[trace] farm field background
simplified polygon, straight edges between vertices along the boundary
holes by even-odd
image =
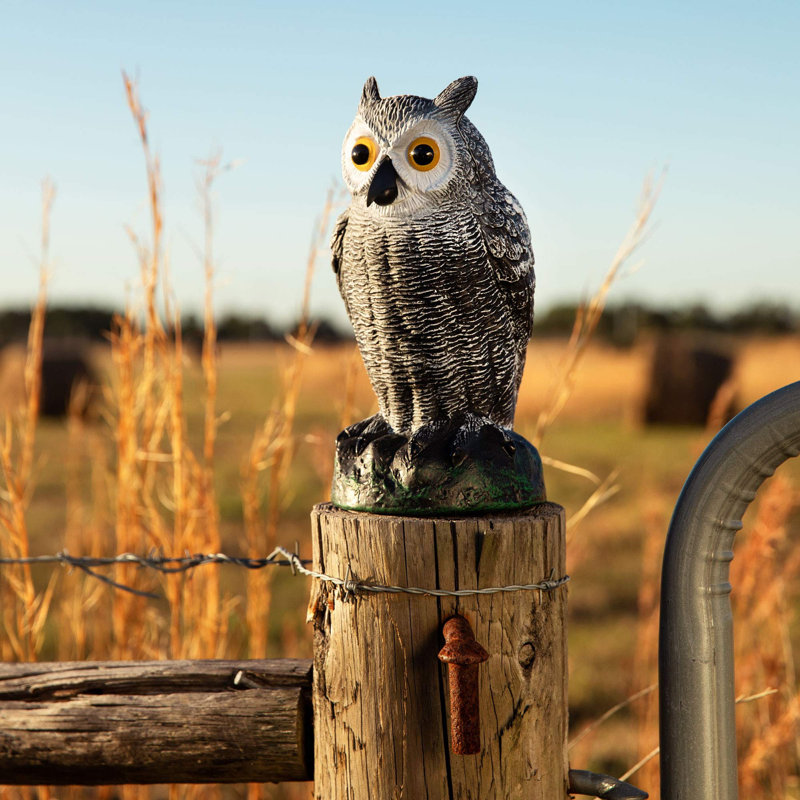
[[[627,350],[591,343],[575,376],[575,385],[561,414],[547,429],[540,449],[544,457],[588,470],[614,492],[569,530],[568,567],[572,580],[569,590],[570,706],[572,735],[655,680],[653,607],[662,546],[672,509],[687,473],[714,432],[711,428],[644,427],[639,420],[653,345],[647,339]],[[300,347],[232,344],[217,348],[219,423],[214,464],[214,490],[218,502],[221,551],[234,555],[247,555],[243,493],[254,435],[286,401],[287,375],[301,363],[290,447],[283,455],[280,497],[272,497],[276,542],[310,556],[309,512],[313,504],[328,499],[334,437],[343,426],[375,412],[376,403],[354,345]],[[68,544],[72,554],[114,551],[114,521],[95,495],[114,470],[114,429],[108,420],[42,420],[37,427],[33,485],[27,516],[31,553],[53,553]],[[111,619],[105,619],[114,590],[59,570],[38,659],[115,657]],[[570,755],[574,766],[620,775],[654,747],[653,691],[589,733]],[[734,380],[739,408],[798,377],[800,339],[788,337],[729,341],[736,358]],[[311,629],[304,624],[310,582],[279,568],[268,577],[268,640],[254,647],[270,656],[311,656]],[[565,340],[533,338],[517,411],[516,430],[532,438],[568,345]],[[235,657],[255,655],[245,600],[249,589],[242,569],[211,566],[202,570],[218,570],[227,616],[225,636],[216,655]],[[781,536],[764,547],[763,558],[772,563],[783,551],[796,552],[798,539],[784,525],[796,514],[798,465],[787,464],[759,495],[784,510],[775,523]],[[204,385],[199,357],[183,356],[183,399],[188,444],[202,449]],[[546,478],[549,499],[563,504],[572,521],[597,487],[589,478],[547,465]],[[167,601],[148,601],[138,625],[146,628],[152,652],[169,656]],[[657,758],[630,780],[656,794]],[[761,669],[745,693],[775,688],[790,696],[797,686],[777,687]],[[112,383],[109,348],[96,347],[92,359]],[[263,788],[264,796],[306,796],[302,787]],[[32,574],[38,591],[44,591],[53,571],[40,568]],[[784,621],[796,645],[799,630],[788,607]],[[770,729],[775,711],[755,713],[764,731]],[[787,787],[796,792],[794,773],[787,766]],[[174,588],[172,599],[198,602]],[[787,587],[787,596],[796,600],[796,585]],[[69,596],[81,584],[81,601]],[[68,614],[85,618],[65,625]],[[169,500],[162,498],[169,517]]]

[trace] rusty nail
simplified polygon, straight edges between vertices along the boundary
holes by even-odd
[[[478,685],[478,665],[489,658],[489,654],[475,639],[472,629],[467,619],[457,614],[446,621],[442,630],[445,644],[438,654],[440,660],[448,665],[448,672],[450,696],[451,749],[454,754],[461,755],[478,754],[480,750],[479,702]]]

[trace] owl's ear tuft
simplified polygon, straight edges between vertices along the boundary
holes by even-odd
[[[433,101],[435,105],[445,111],[455,114],[458,119],[464,114],[471,104],[476,94],[478,83],[477,78],[470,76],[465,76],[454,81],[447,86]]]
[[[366,81],[363,88],[360,102],[360,106],[365,107],[369,106],[377,102],[381,99],[377,82],[374,76],[370,76]]]

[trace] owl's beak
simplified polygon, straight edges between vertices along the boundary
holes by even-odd
[[[379,166],[373,178],[368,190],[366,204],[368,207],[373,201],[378,205],[383,206],[391,204],[398,197],[397,178],[397,174],[389,157],[387,155]]]

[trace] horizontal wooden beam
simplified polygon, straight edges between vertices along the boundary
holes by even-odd
[[[71,662],[0,664],[0,783],[7,785],[76,785],[308,781],[312,779],[311,660],[282,659],[233,661],[215,660],[136,662]]]

